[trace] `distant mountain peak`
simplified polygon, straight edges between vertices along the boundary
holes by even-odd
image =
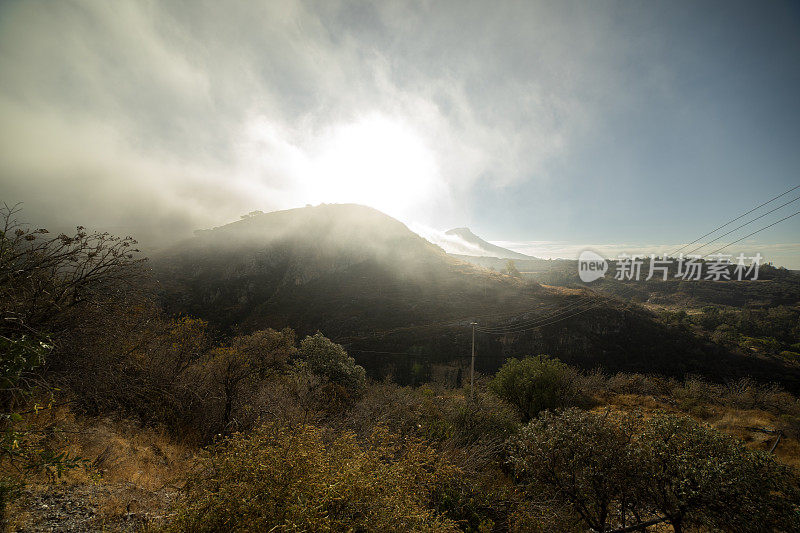
[[[487,243],[476,235],[467,227],[460,227],[451,229],[445,232],[446,235],[455,235],[460,237],[464,239],[468,242],[477,243]]]
[[[505,259],[518,259],[522,260],[529,259],[533,259],[533,257],[498,246],[484,240],[476,235],[467,227],[460,227],[451,229],[445,232],[445,235],[463,240],[468,246],[468,250],[460,251],[444,249],[450,253],[457,253],[465,255],[479,255],[495,257]]]

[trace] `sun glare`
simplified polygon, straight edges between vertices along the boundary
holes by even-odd
[[[313,155],[311,169],[313,176],[314,197],[321,202],[348,202],[364,204],[396,216],[401,216],[413,210],[415,206],[429,202],[439,191],[440,184],[434,155],[422,139],[413,129],[399,121],[380,115],[371,115],[353,123],[333,128],[319,143],[319,151]]]
[[[405,121],[374,112],[351,122],[333,125],[321,132],[305,132],[308,142],[295,144],[296,133],[262,117],[255,118],[247,124],[239,154],[244,177],[242,184],[254,198],[270,195],[284,206],[325,203],[356,203],[373,207],[395,217],[408,220],[416,214],[435,208],[438,200],[447,197],[446,187],[437,164],[437,158],[426,139]],[[283,187],[268,188],[264,185],[269,177],[283,178]]]

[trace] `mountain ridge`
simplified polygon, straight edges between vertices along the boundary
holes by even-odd
[[[507,249],[493,244],[477,236],[467,227],[460,227],[451,229],[445,232],[445,235],[458,237],[466,242],[470,245],[475,246],[487,256],[503,259],[517,259],[522,260],[535,259],[534,257]],[[457,252],[461,255],[475,255],[473,254],[468,254]]]

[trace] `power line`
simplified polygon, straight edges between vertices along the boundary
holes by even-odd
[[[521,333],[535,329],[549,323],[553,320],[557,321],[563,318],[571,316],[570,313],[579,309],[582,311],[590,307],[582,308],[577,308],[571,309],[560,314],[549,317],[546,319],[539,322],[529,324],[515,328],[505,329],[479,329],[480,332],[489,334],[498,335]]]
[[[424,354],[405,352],[382,351],[372,350],[363,350],[354,348],[346,350],[348,354],[365,354],[379,356],[406,356],[415,360],[421,360],[431,362],[441,362],[438,358],[438,354]],[[469,356],[465,356],[447,355],[446,363],[447,362],[455,360],[464,362],[469,359]]]
[[[523,324],[526,322],[537,321],[548,315],[562,311],[564,308],[579,305],[583,302],[597,298],[594,296],[584,296],[575,301],[560,305],[556,304],[545,307],[537,310],[541,314],[528,318],[524,318],[535,310],[532,309],[522,314],[516,314],[512,320],[516,319],[518,323],[514,324],[500,325],[500,324],[493,326],[490,325],[484,326],[484,329],[511,327]],[[497,318],[502,319],[502,315],[498,315]]]
[[[572,314],[565,316],[527,328],[510,332],[499,332],[485,331],[481,330],[482,333],[497,335],[504,335],[510,333],[520,333],[554,324],[561,321],[574,317],[591,310],[600,307],[600,304],[596,304],[581,310]]]
[[[479,327],[479,331],[487,333],[511,333],[519,330],[523,330],[530,327],[534,327],[539,324],[570,312],[583,306],[592,303],[587,301],[576,305],[566,306],[557,312],[549,313],[538,318],[538,319],[527,322],[498,327]]]
[[[750,224],[755,221],[760,219],[790,204],[800,200],[800,195],[794,199],[779,206],[733,229],[698,247],[687,253],[687,255],[691,254],[728,235]]]
[[[425,324],[406,326],[402,326],[386,330],[380,330],[372,332],[370,335],[355,336],[343,336],[335,338],[335,342],[345,342],[349,340],[353,340],[373,338],[378,335],[390,335],[404,332],[409,330],[426,329],[441,326],[460,326],[459,322],[465,322],[471,319],[473,317],[463,317],[461,318],[455,318],[445,321]]]
[[[461,326],[460,322],[465,322],[482,317],[493,317],[500,318],[514,316],[522,317],[536,310],[540,312],[547,311],[547,315],[532,318],[531,320],[538,320],[552,314],[551,311],[560,311],[567,307],[572,306],[582,300],[590,300],[599,297],[595,295],[591,294],[582,296],[575,302],[570,302],[567,306],[556,304],[551,304],[540,309],[536,309],[532,308],[528,310],[509,313],[495,314],[474,315],[437,322],[425,324],[398,327],[386,330],[375,331],[370,335],[337,337],[334,342],[346,342],[349,340],[368,339],[378,335],[391,335],[400,333],[411,330],[426,329],[441,326]]]
[[[573,317],[589,311],[600,307],[602,305],[598,303],[582,310],[567,316],[556,319],[537,326],[535,327],[542,327],[550,325]]]
[[[478,328],[478,331],[489,334],[500,335],[511,333],[519,333],[553,324],[573,317],[589,311],[596,308],[601,307],[599,303],[565,316],[563,314],[570,307],[579,307],[586,304],[579,301],[567,306],[560,311],[555,313],[556,318],[542,322],[535,320],[527,324],[514,325],[501,328]],[[728,247],[778,224],[788,219],[800,214],[800,210],[755,231],[720,248],[707,255],[712,255]],[[799,185],[727,223],[711,232],[693,242],[695,242],[741,218],[761,207],[800,187]],[[792,203],[800,198],[800,196],[738,227],[719,237],[723,237],[783,207]],[[716,239],[706,244],[719,240]]]
[[[601,299],[600,297],[594,296],[582,297],[580,300],[562,306],[554,311],[534,318],[530,320],[515,324],[511,324],[502,326],[490,326],[479,328],[484,331],[492,330],[494,331],[516,329],[529,326],[559,315],[571,310]]]
[[[777,224],[795,216],[800,214],[800,210],[796,212],[781,219],[777,221],[751,233],[741,238],[731,242],[720,248],[706,255],[706,257],[713,255],[724,249],[728,247],[752,236]]]
[[[471,315],[471,319],[475,320],[489,317],[490,318],[495,318],[499,319],[509,317],[513,317],[517,316],[521,317],[534,311],[534,308],[530,308],[526,309],[512,312],[500,313],[490,313],[479,315]],[[557,308],[559,304],[550,304],[541,309],[537,309],[540,311],[544,311]],[[581,297],[582,298],[588,297],[584,293]]]
[[[592,293],[584,296],[575,301],[562,306],[554,311],[517,324],[510,324],[505,326],[489,327],[478,328],[478,330],[487,333],[497,333],[521,331],[531,326],[537,327],[544,322],[546,324],[552,323],[546,319],[560,316],[565,312],[576,309],[588,303],[606,301],[608,301],[608,297]],[[633,292],[635,290],[621,285],[619,288],[624,290]],[[577,314],[599,306],[600,305],[596,305],[581,311]]]
[[[589,302],[603,300],[608,300],[608,296],[603,296],[595,293],[582,296],[577,300],[558,307],[552,312],[547,313],[517,324],[510,324],[503,326],[489,326],[478,329],[489,330],[513,329],[526,326],[537,323],[545,319],[562,314],[563,312],[572,310],[572,308],[577,308]],[[633,289],[623,286],[617,287],[624,291],[628,291],[633,292]]]
[[[346,350],[350,353],[367,353],[389,355],[407,355],[417,357],[424,354],[414,354],[406,352],[398,352],[384,351],[370,350],[352,349],[350,350]]]
[[[682,250],[698,242],[708,236],[738,220],[746,216],[764,206],[774,201],[799,188],[800,188],[800,185],[798,185],[765,202],[754,208],[707,233],[693,241],[683,246],[671,254],[673,256]]]
[[[349,354],[360,354],[362,353],[380,355],[402,355],[417,359],[425,359],[430,360],[435,358],[438,354],[418,354],[407,352],[375,351],[371,350],[349,349],[345,351]],[[447,359],[443,361],[435,360],[431,362],[449,362],[455,360],[462,361],[466,361],[470,359],[470,356],[447,355]],[[477,359],[486,359],[497,358],[497,356],[483,356],[475,354]]]

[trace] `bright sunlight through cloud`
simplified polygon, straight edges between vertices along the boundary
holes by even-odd
[[[310,142],[294,145],[284,140],[291,137],[268,121],[256,121],[249,130],[251,142],[244,149],[258,151],[252,171],[262,176],[262,182],[275,173],[292,176],[292,183],[301,185],[286,194],[298,194],[298,198],[311,203],[358,203],[372,207],[397,217],[406,218],[416,210],[435,201],[445,190],[434,152],[414,129],[401,120],[378,113],[373,113],[349,122],[335,125],[313,135]],[[270,191],[253,189],[252,194],[270,194]]]
[[[412,206],[432,200],[440,185],[435,158],[432,152],[414,131],[399,121],[375,114],[353,123],[334,128],[323,140],[320,153],[314,157],[312,183],[313,189],[309,195],[332,202],[353,202],[367,205],[397,216],[407,215]]]

